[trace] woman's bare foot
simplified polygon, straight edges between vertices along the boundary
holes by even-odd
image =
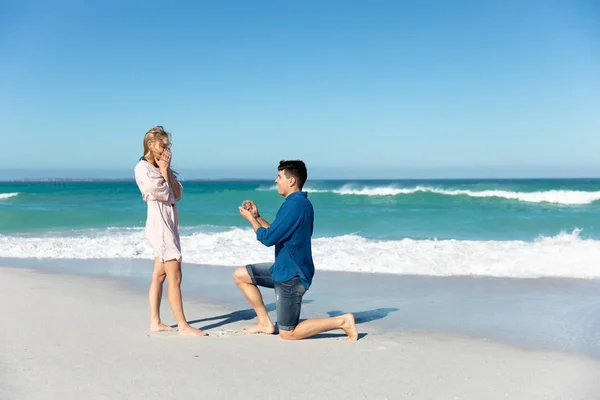
[[[179,329],[179,335],[182,336],[208,336],[208,334],[199,329],[193,328],[193,327],[189,325],[187,326]]]
[[[358,339],[358,333],[356,328],[355,321],[353,314],[349,313],[342,316],[344,321],[343,322],[341,329],[345,330],[344,331],[348,336],[347,340],[350,341],[357,341]]]
[[[244,329],[241,331],[245,334],[256,334],[261,333],[268,334],[272,334],[275,332],[275,328],[273,324],[269,321],[268,323],[259,323],[253,327],[252,328]]]
[[[176,329],[161,322],[157,324],[151,324],[150,328],[150,332],[156,332],[171,331],[175,331]]]

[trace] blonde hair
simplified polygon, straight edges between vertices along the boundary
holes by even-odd
[[[147,132],[144,137],[143,144],[144,152],[144,156],[150,152],[150,144],[156,141],[163,140],[167,139],[169,148],[171,144],[171,134],[164,130],[163,126],[158,125],[154,127]]]

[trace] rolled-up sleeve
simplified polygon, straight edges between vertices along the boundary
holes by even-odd
[[[135,170],[135,174],[136,182],[142,194],[144,201],[150,201],[155,200],[169,202],[171,197],[171,189],[167,181],[161,175],[151,174],[143,165],[139,165]]]
[[[257,240],[266,246],[269,247],[287,239],[291,236],[300,223],[300,214],[293,208],[295,206],[284,204],[275,219],[268,229],[263,227],[257,229],[256,234]]]

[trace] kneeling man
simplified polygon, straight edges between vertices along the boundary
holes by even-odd
[[[257,205],[247,199],[239,209],[242,216],[251,223],[258,240],[266,246],[275,246],[275,263],[250,264],[237,268],[232,275],[235,282],[257,314],[258,322],[255,327],[245,330],[246,333],[274,333],[275,329],[265,308],[259,286],[275,289],[276,303],[277,320],[280,337],[289,340],[304,339],[326,331],[341,329],[347,334],[348,340],[357,341],[358,335],[353,314],[345,314],[338,317],[311,319],[299,323],[302,298],[311,285],[315,269],[312,258],[311,239],[313,231],[314,215],[313,207],[306,192],[301,191],[307,178],[307,170],[304,162],[297,160],[280,162],[276,182],[279,194],[285,197],[285,201],[277,212],[275,220],[270,224],[260,216]]]

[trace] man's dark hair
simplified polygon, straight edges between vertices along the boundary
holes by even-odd
[[[278,171],[284,171],[288,178],[292,176],[295,177],[299,188],[301,191],[307,179],[307,170],[304,162],[300,160],[281,160],[278,167]]]

